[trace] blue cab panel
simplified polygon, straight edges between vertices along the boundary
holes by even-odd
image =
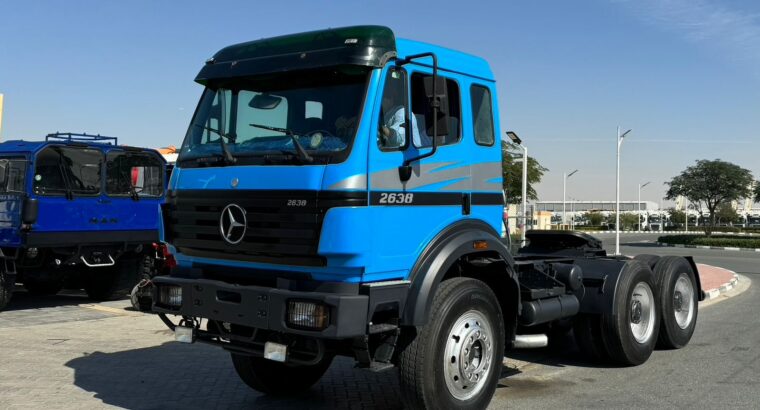
[[[25,141],[6,141],[0,144],[0,241],[0,246],[14,248],[28,246],[74,246],[90,241],[119,243],[137,241],[137,237],[158,236],[160,220],[160,206],[165,196],[165,161],[156,151],[106,144],[99,135],[97,140],[83,142],[67,133],[68,138],[52,138],[48,141],[33,142]],[[26,213],[34,219],[29,221],[22,220]]]
[[[182,270],[214,265],[246,270],[253,277],[274,272],[283,277],[307,277],[313,280],[356,283],[405,279],[428,245],[446,228],[461,221],[478,220],[501,232],[503,206],[500,133],[496,88],[488,62],[472,55],[416,41],[396,39],[395,58],[386,56],[353,66],[309,66],[309,76],[277,71],[261,74],[262,67],[245,66],[249,74],[234,78],[233,68],[223,61],[211,62],[222,67],[205,66],[197,80],[206,87],[186,137],[172,177],[164,213],[164,232]],[[426,90],[433,71],[432,59],[423,57],[403,62],[404,57],[431,52],[437,56],[438,74],[446,83],[447,135],[439,135],[435,154],[415,160],[431,151],[429,132],[431,124],[425,112]],[[400,93],[403,124],[393,131],[396,139],[403,129],[412,131],[399,147],[384,146],[387,127],[386,83],[403,82]],[[398,168],[408,160],[412,170],[408,180],[402,180]],[[245,227],[237,227],[243,217]],[[233,54],[234,46],[223,55]]]

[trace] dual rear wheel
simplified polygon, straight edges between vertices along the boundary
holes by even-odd
[[[655,347],[666,348],[679,348],[687,345],[695,329],[697,314],[698,288],[694,272],[690,264],[685,258],[673,256],[659,258],[651,255],[643,255],[627,263],[620,275],[613,311],[599,315],[579,315],[574,325],[574,334],[580,350],[588,356],[599,361],[609,361],[622,365],[638,365],[647,360]]]

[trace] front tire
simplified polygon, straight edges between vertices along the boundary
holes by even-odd
[[[333,356],[326,356],[317,364],[308,366],[304,365],[291,365],[273,361],[263,358],[231,353],[234,368],[243,382],[254,390],[271,395],[281,395],[301,392],[306,390],[318,382],[332,363]]]
[[[665,256],[658,263],[655,268],[658,289],[660,294],[660,303],[662,311],[662,317],[658,342],[658,347],[670,349],[676,349],[681,348],[688,344],[695,330],[698,313],[697,287],[695,273],[687,260],[677,256]]]
[[[412,408],[449,409],[480,409],[486,407],[494,394],[501,372],[505,340],[504,321],[498,300],[491,289],[481,281],[468,278],[455,278],[441,282],[434,297],[428,324],[414,329],[404,329],[405,333],[417,331],[410,343],[402,349],[399,359],[399,373],[401,390],[407,405]]]

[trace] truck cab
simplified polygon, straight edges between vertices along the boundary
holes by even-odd
[[[7,141],[0,144],[0,187],[2,203],[0,210],[0,247],[3,263],[3,303],[8,303],[13,284],[20,281],[31,294],[54,294],[64,287],[85,289],[90,297],[100,300],[124,296],[131,287],[140,280],[142,257],[153,250],[152,244],[159,240],[160,204],[164,200],[165,162],[154,150],[117,145],[116,138],[85,134],[57,133],[48,135],[42,142]]]
[[[504,350],[522,342],[517,332],[529,327],[540,333],[579,313],[588,315],[587,328],[601,329],[601,317],[630,307],[640,338],[634,341],[627,321],[606,327],[619,332],[605,340],[625,342],[606,351],[621,364],[643,363],[654,348],[659,322],[653,271],[643,262],[607,256],[596,239],[568,232],[533,236],[523,255],[512,255],[501,233],[503,221],[502,152],[495,80],[487,62],[479,57],[426,43],[396,38],[388,27],[360,26],[289,35],[227,46],[206,61],[195,80],[204,88],[172,173],[163,213],[165,234],[176,263],[170,275],[155,278],[153,309],[181,342],[207,342],[228,350],[240,378],[254,389],[271,394],[286,394],[310,387],[322,376],[336,355],[353,357],[360,367],[380,371],[397,366],[406,405],[415,408],[485,408],[496,389]],[[679,308],[696,306],[697,291],[679,297]],[[685,282],[694,284],[694,273]]]

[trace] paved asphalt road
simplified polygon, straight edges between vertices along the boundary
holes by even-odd
[[[338,359],[319,383],[307,393],[283,398],[265,397],[247,388],[234,373],[228,355],[220,349],[204,345],[185,345],[174,342],[171,334],[156,317],[124,310],[126,301],[91,304],[79,293],[43,299],[30,297],[22,292],[17,294],[8,310],[0,313],[0,408],[97,409],[111,406],[131,409],[200,408],[326,408],[402,408],[395,371],[375,373],[354,369],[350,360]],[[760,327],[756,324],[760,311],[760,293],[754,285],[747,292],[700,310],[697,329],[690,345],[678,351],[657,351],[646,364],[631,368],[612,368],[595,365],[580,357],[571,339],[554,350],[513,351],[510,355],[491,408],[679,408],[760,407]],[[700,262],[730,268],[760,284],[760,254],[709,250],[662,248],[653,246],[654,235],[627,234],[622,236],[624,253],[691,254]],[[611,247],[611,235],[598,235]]]
[[[760,408],[760,328],[757,324],[760,313],[760,254],[748,252],[668,248],[658,247],[652,243],[658,235],[646,234],[621,234],[621,253],[631,255],[642,253],[692,255],[697,262],[728,268],[754,281],[755,285],[739,295],[700,310],[697,328],[690,344],[683,349],[674,351],[656,351],[648,362],[638,367],[620,368],[598,367],[580,358],[570,342],[563,348],[553,352],[548,350],[515,352],[511,357],[538,363],[524,366],[513,375],[503,378],[492,408],[708,408]],[[597,234],[608,250],[614,250],[614,234]]]

